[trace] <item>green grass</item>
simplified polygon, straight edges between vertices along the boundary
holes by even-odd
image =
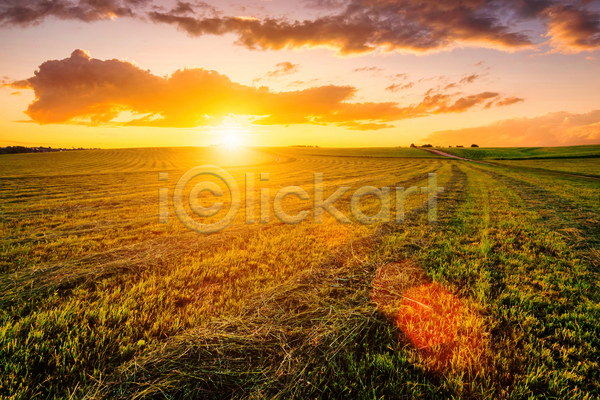
[[[555,171],[568,174],[573,174],[594,177],[600,177],[600,158],[570,158],[566,159],[533,160],[503,160],[501,164],[516,167],[521,167],[539,169],[547,171]]]
[[[388,148],[378,148],[374,147],[372,148],[280,148],[276,149],[278,153],[287,154],[289,151],[295,155],[301,155],[343,157],[383,157],[406,158],[438,158],[442,156],[422,151],[417,148],[404,147]]]
[[[475,160],[514,160],[537,159],[556,159],[579,158],[595,158],[600,157],[600,145],[585,145],[583,146],[554,147],[494,148],[446,148],[440,149],[446,152],[458,156]]]
[[[354,398],[597,398],[600,394],[600,294],[598,270],[600,266],[600,182],[550,173],[545,169],[479,164],[444,158],[412,158],[366,157],[362,149],[355,158],[344,148],[334,155],[316,154],[312,148],[251,149],[242,150],[178,148],[98,151],[91,160],[75,153],[2,156],[0,219],[0,397],[11,399],[50,398]],[[427,223],[426,195],[410,195],[406,203],[407,217],[405,224],[343,225],[327,217],[324,224],[282,225],[271,216],[271,224],[244,225],[243,212],[226,231],[204,237],[186,230],[172,213],[168,224],[157,224],[158,188],[168,187],[171,193],[177,180],[189,166],[207,164],[224,165],[243,188],[244,173],[270,172],[270,181],[256,181],[257,188],[269,188],[271,200],[279,188],[297,184],[312,194],[312,172],[323,172],[326,184],[325,197],[339,186],[425,186],[427,173],[438,172],[438,185],[446,188],[439,200],[439,223]],[[443,337],[439,321],[458,319],[453,340],[417,347],[414,337]],[[460,313],[437,305],[427,288],[439,288],[460,307]],[[428,309],[435,313],[413,326],[404,322],[408,313]],[[307,207],[301,200],[290,196],[283,204],[290,216]],[[360,204],[365,213],[374,213],[380,205],[368,197]],[[335,205],[348,216],[349,195]],[[158,182],[158,172],[169,172],[169,182]]]

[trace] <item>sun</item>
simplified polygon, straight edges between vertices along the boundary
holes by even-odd
[[[221,124],[209,130],[209,133],[213,135],[213,145],[231,148],[234,148],[246,146],[253,129],[249,126],[251,121],[246,118],[230,116],[225,118]]]
[[[222,144],[228,147],[237,147],[242,145],[241,135],[237,131],[229,130],[225,132],[223,132],[223,136],[221,140]]]

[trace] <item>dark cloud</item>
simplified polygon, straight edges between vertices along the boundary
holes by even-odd
[[[350,2],[347,0],[305,0],[306,7],[312,8],[323,9],[333,9],[342,7],[348,4]]]
[[[77,1],[61,0],[2,0],[0,3],[0,24],[7,25],[29,25],[38,23],[49,17],[53,17],[61,19],[71,19],[80,20],[86,22],[124,17],[134,17],[137,11],[147,5],[152,0],[81,0]]]
[[[455,99],[447,94],[426,95],[420,103],[402,107],[393,102],[377,103],[351,103],[357,92],[355,87],[329,85],[288,92],[274,92],[263,86],[258,88],[233,82],[225,75],[199,68],[179,70],[166,77],[157,76],[126,61],[93,59],[86,51],[75,50],[68,59],[45,61],[33,77],[3,85],[15,89],[33,89],[36,97],[25,112],[33,121],[42,124],[84,122],[93,125],[111,122],[122,112],[129,110],[136,118],[122,124],[131,126],[190,127],[219,124],[229,115],[241,115],[254,116],[253,123],[264,125],[310,124],[333,125],[362,130],[390,127],[390,122],[436,114],[463,112],[498,94],[487,92]]]
[[[223,15],[213,6],[201,1],[192,2],[178,1],[170,11],[155,6],[152,12],[146,12],[151,0],[1,0],[0,5],[0,25],[27,25],[41,22],[48,17],[82,20],[87,22],[123,17],[147,17],[153,22],[173,25],[193,36],[233,34],[237,36],[237,44],[251,49],[274,50],[310,47],[325,47],[334,49],[341,55],[363,54],[375,51],[405,51],[417,53],[443,50],[465,45],[470,46],[494,48],[511,51],[532,47],[540,40],[522,23],[536,23],[547,28],[547,35],[556,51],[570,52],[600,49],[600,14],[593,7],[594,1],[530,0],[342,0],[310,0],[306,4],[311,7],[331,10],[331,15],[322,15],[311,20],[297,21],[273,17],[258,19]],[[205,11],[210,11],[210,16],[203,15]]]
[[[354,0],[339,14],[320,17],[313,20],[291,21],[270,18],[262,20],[234,17],[212,18],[195,18],[178,16],[171,13],[152,12],[148,15],[154,22],[172,24],[194,36],[234,33],[238,35],[237,43],[251,49],[264,49],[277,50],[285,48],[320,47],[334,48],[342,55],[367,53],[379,48],[386,51],[401,50],[420,52],[440,50],[461,43],[513,49],[527,47],[533,44],[525,34],[511,31],[509,27],[500,23],[500,19],[486,13],[494,11],[485,9],[485,2],[477,1],[456,3],[452,2],[437,2]]]
[[[487,147],[491,146],[504,147],[521,146],[525,147],[536,146],[560,146],[596,144],[600,143],[600,110],[596,110],[583,114],[574,114],[566,112],[550,113],[539,117],[529,118],[516,118],[499,121],[480,127],[435,132],[428,136],[425,140],[434,144],[443,145],[458,143],[475,143]]]
[[[598,12],[588,9],[591,2],[582,2],[577,5],[564,5],[560,0],[467,0],[458,2],[451,0],[357,0],[346,1],[314,0],[311,4],[319,8],[338,8],[343,5],[344,9],[336,14],[318,17],[312,20],[298,21],[270,18],[261,20],[230,17],[207,19],[182,18],[168,13],[151,13],[150,18],[157,23],[174,24],[194,37],[208,34],[219,35],[230,33],[238,35],[237,43],[250,49],[277,50],[285,48],[320,47],[335,48],[340,55],[363,54],[379,49],[383,51],[401,50],[417,53],[442,50],[464,45],[494,48],[512,51],[532,47],[538,39],[530,36],[530,31],[517,29],[518,23],[532,21],[547,25],[551,41],[559,50],[574,51],[597,49],[600,45],[600,18]]]
[[[172,14],[178,15],[182,14],[191,13],[193,14],[195,12],[194,9],[193,4],[188,2],[177,1],[176,5],[171,11]]]
[[[560,5],[549,9],[548,14],[548,33],[555,48],[559,50],[568,52],[587,51],[600,49],[600,14],[568,5]]]

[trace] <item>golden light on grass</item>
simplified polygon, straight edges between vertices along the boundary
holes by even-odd
[[[402,331],[408,342],[413,346],[422,362],[427,368],[439,372],[445,372],[450,369],[459,371],[472,370],[480,361],[484,346],[483,337],[484,328],[482,319],[458,298],[440,284],[428,281],[422,269],[409,262],[383,265],[378,270],[372,286],[371,298],[385,315]]]

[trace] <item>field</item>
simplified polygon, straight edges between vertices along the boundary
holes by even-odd
[[[233,147],[101,150],[0,156],[0,397],[9,399],[192,398],[341,398],[364,399],[395,398],[598,398],[600,386],[600,181],[572,175],[597,174],[596,159],[600,146],[588,146],[563,153],[575,158],[482,163],[439,157],[418,149],[237,148]],[[242,208],[229,227],[209,236],[190,231],[177,218],[170,200],[168,223],[159,224],[159,188],[173,195],[178,179],[192,166],[217,165],[232,175],[241,190]],[[427,187],[429,173],[437,173],[437,185],[445,190],[438,195],[437,223],[428,222],[428,195],[420,192],[406,196],[404,223],[395,223],[398,210],[392,206],[391,223],[360,224],[351,217],[350,194],[364,186],[391,187],[391,204],[396,205],[395,187]],[[284,224],[265,210],[262,194],[271,206],[278,190],[289,185],[306,189],[311,201],[288,195],[282,205],[288,216],[312,209],[314,173],[323,173],[324,200],[342,185],[351,188],[334,206],[354,223],[342,224],[326,213],[322,224],[313,224],[313,213],[300,224]],[[514,158],[559,156],[560,152],[543,149],[450,149],[455,154],[473,159],[491,159],[490,153],[506,151]],[[252,172],[257,206],[246,214],[245,178]],[[367,196],[359,204],[364,214],[375,215],[381,207],[378,198]],[[225,189],[222,210],[213,217],[216,222],[232,204]],[[198,203],[207,208],[213,202],[204,191]],[[159,180],[159,173],[168,173],[168,180]]]
[[[444,148],[443,151],[462,157],[474,160],[527,160],[550,159],[594,158],[600,157],[600,145],[589,145],[585,146],[553,147],[506,148]]]
[[[503,160],[498,162],[501,164],[523,169],[541,169],[547,171],[555,171],[563,173],[588,176],[593,177],[600,177],[600,157],[598,158],[575,158],[563,159],[541,160]]]

